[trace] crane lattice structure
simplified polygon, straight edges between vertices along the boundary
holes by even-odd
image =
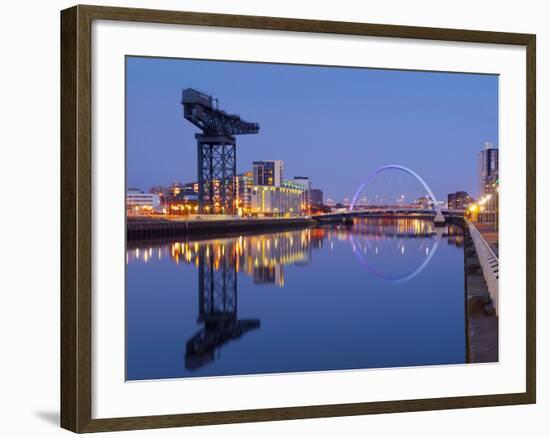
[[[239,115],[229,114],[217,108],[217,99],[191,88],[182,91],[182,102],[185,118],[203,131],[195,136],[197,143],[198,184],[199,192],[198,201],[200,213],[235,214],[237,208],[236,201],[237,197],[236,188],[236,135],[247,134],[254,134],[259,132],[259,124],[242,120]],[[216,107],[212,104],[216,100]]]

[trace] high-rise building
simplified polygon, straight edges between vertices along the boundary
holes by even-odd
[[[490,143],[486,142],[483,149],[480,153],[480,194],[479,199],[484,199],[483,212],[478,216],[480,221],[484,221],[498,223],[498,206],[499,202],[498,198],[499,174],[499,150]]]
[[[480,197],[490,194],[494,192],[495,184],[498,180],[499,170],[499,152],[498,148],[493,147],[492,143],[487,142],[484,144],[484,148],[480,153]]]
[[[280,187],[283,181],[283,160],[266,160],[262,161],[253,161],[253,184],[261,186],[271,186]]]

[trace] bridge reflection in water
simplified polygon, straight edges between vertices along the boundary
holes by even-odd
[[[253,314],[241,319],[238,310],[238,278],[243,275],[250,278],[253,286],[271,285],[282,289],[286,286],[285,268],[289,266],[306,266],[314,262],[314,251],[322,249],[330,254],[335,244],[344,245],[354,254],[356,263],[367,275],[373,275],[384,281],[401,283],[413,280],[430,262],[442,240],[451,245],[460,248],[463,244],[462,228],[451,225],[435,228],[433,222],[419,219],[370,218],[366,219],[355,219],[354,225],[330,226],[258,235],[253,235],[188,242],[175,242],[146,245],[129,243],[126,256],[128,265],[143,264],[158,261],[192,266],[198,270],[198,330],[189,337],[185,345],[185,368],[192,372],[214,362],[222,347],[232,341],[261,328],[261,320]]]
[[[451,224],[444,227],[435,227],[434,222],[414,219],[364,219],[355,221],[353,233],[350,233],[350,240],[352,244],[353,250],[361,264],[371,273],[386,280],[394,282],[403,282],[410,281],[425,269],[436,252],[440,239],[446,239],[448,243],[459,247],[463,247],[463,233],[461,228]],[[385,243],[391,242],[384,251],[390,253],[389,257],[392,261],[390,264],[394,271],[399,263],[399,259],[407,252],[412,251],[426,256],[419,265],[410,267],[404,272],[389,272],[386,267],[376,268],[376,259],[382,250],[379,240]],[[412,239],[422,237],[421,241]]]

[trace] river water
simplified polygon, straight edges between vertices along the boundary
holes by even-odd
[[[452,225],[436,229],[432,222],[419,219],[370,219],[356,219],[354,226],[334,226],[195,241],[170,241],[147,244],[128,243],[126,281],[126,377],[130,380],[293,372],[451,364],[465,363],[466,357],[463,237],[460,228]]]

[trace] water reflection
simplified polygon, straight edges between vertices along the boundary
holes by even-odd
[[[235,269],[236,273],[242,272],[252,277],[255,285],[267,284],[285,287],[284,269],[285,265],[306,265],[311,262],[312,252],[327,244],[332,251],[334,247],[334,241],[349,242],[349,248],[353,251],[361,265],[371,273],[389,281],[407,281],[419,274],[427,265],[434,254],[441,240],[445,239],[448,244],[458,247],[463,247],[463,237],[461,228],[451,224],[444,227],[435,227],[433,222],[420,219],[410,219],[371,218],[355,220],[353,226],[331,226],[258,235],[253,235],[188,242],[174,242],[167,244],[144,246],[130,243],[126,256],[127,263],[146,263],[155,256],[159,261],[167,257],[177,264],[182,263],[193,264],[201,270],[205,270],[205,260],[214,273],[221,269],[227,272],[227,266]],[[418,264],[406,274],[397,272],[400,258]],[[425,257],[402,257],[411,254]],[[378,268],[376,264],[382,264],[383,268]]]
[[[355,221],[353,231],[349,237],[353,251],[363,267],[376,276],[392,282],[403,282],[410,281],[422,272],[428,265],[435,253],[441,240],[446,239],[447,243],[460,247],[463,245],[463,237],[461,228],[451,224],[444,227],[435,227],[434,223],[430,221],[412,219],[408,220],[398,219],[360,219]],[[420,265],[410,267],[404,271],[399,272],[400,259],[402,259],[407,252],[406,260],[414,260],[414,264],[420,259]],[[393,272],[387,271],[389,266]],[[380,264],[383,253],[385,256]],[[411,252],[413,257],[408,257]]]
[[[306,265],[310,262],[312,250],[322,248],[323,241],[326,237],[330,242],[335,236],[335,231],[320,228],[289,231],[280,233],[246,236],[241,236],[237,238],[215,239],[191,242],[174,242],[167,244],[146,247],[140,246],[134,247],[130,242],[126,257],[128,263],[147,263],[155,254],[159,261],[167,257],[177,264],[182,263],[193,264],[200,269],[204,268],[205,261],[211,262],[213,273],[222,269],[227,270],[227,265],[235,269],[236,273],[242,272],[252,277],[255,284],[271,284],[281,287],[285,286],[284,271],[284,266],[289,264]]]
[[[252,332],[259,331],[261,326],[261,314],[249,314],[247,319],[238,316],[238,275],[249,277],[254,288],[269,285],[282,289],[288,286],[284,271],[290,266],[306,266],[315,264],[315,252],[320,251],[329,256],[335,249],[335,245],[342,246],[354,254],[355,267],[339,267],[339,256],[333,259],[325,258],[322,263],[326,271],[334,265],[334,276],[345,275],[359,268],[384,281],[401,283],[413,280],[429,265],[440,244],[444,241],[450,246],[460,247],[464,244],[461,228],[451,225],[436,229],[432,222],[419,219],[357,219],[352,226],[330,226],[258,235],[248,235],[232,238],[222,238],[197,241],[181,241],[147,245],[129,242],[126,257],[128,266],[158,262],[189,266],[198,272],[198,309],[195,314],[199,328],[189,335],[185,344],[185,369],[196,371],[216,361],[222,347]]]
[[[199,275],[199,313],[198,322],[205,325],[186,342],[185,365],[187,369],[196,369],[214,360],[214,351],[230,340],[238,338],[250,330],[259,328],[260,324],[259,319],[237,319],[237,251],[225,251],[225,246],[219,247],[217,251],[211,251],[209,246],[198,245]]]

